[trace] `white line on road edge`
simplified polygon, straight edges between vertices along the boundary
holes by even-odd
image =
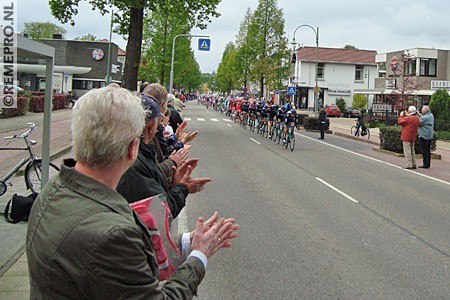
[[[231,128],[233,127],[229,124],[225,124],[228,126]]]
[[[314,138],[302,134],[296,133],[295,132],[296,135],[309,139],[313,141],[318,142],[333,148],[355,155],[377,162],[394,167],[398,169],[404,169],[401,167],[393,164],[362,154],[349,150],[340,147],[327,143],[322,140],[318,140]],[[415,172],[411,170],[405,169],[403,170],[408,171],[412,173],[432,180],[448,185],[450,185],[450,182],[445,181],[431,176],[416,172]]]
[[[257,141],[252,138],[249,139],[251,140],[259,145],[261,145],[261,143]]]
[[[351,201],[355,203],[359,203],[360,202],[342,191],[333,186],[325,181],[318,177],[315,177],[316,181],[317,180],[331,189],[335,191]]]

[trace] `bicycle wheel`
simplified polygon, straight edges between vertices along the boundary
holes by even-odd
[[[40,193],[41,191],[42,169],[42,159],[36,159],[28,164],[25,170],[25,181],[27,188],[33,192]],[[51,162],[49,165],[49,179],[51,178],[59,172],[59,168]]]
[[[369,140],[370,138],[370,131],[367,127],[366,130],[365,135],[362,135],[362,138],[366,139],[364,140]]]
[[[292,136],[290,139],[290,150],[293,151],[295,147],[295,136],[293,133]]]
[[[290,143],[290,138],[289,133],[286,137],[286,143],[284,144],[285,148],[286,149],[287,149]]]

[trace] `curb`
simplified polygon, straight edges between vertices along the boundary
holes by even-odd
[[[358,141],[375,145],[379,145],[379,143],[377,142],[372,141],[363,139],[361,138],[346,134],[338,132],[335,132],[334,135],[348,138],[353,140]]]
[[[398,157],[404,157],[404,154],[398,153],[391,151],[379,148],[373,148],[373,150],[379,152],[387,154]],[[442,159],[442,156],[439,154],[431,153],[431,159],[440,160]],[[416,159],[420,159],[422,158],[422,154],[416,154]]]

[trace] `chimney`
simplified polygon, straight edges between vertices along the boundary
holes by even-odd
[[[53,35],[53,39],[57,39],[61,40],[63,37],[63,35],[58,33],[54,34]]]

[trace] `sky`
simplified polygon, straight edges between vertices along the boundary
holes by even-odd
[[[278,7],[283,10],[285,22],[285,32],[291,42],[295,30],[298,26],[306,24],[315,28],[319,27],[319,47],[341,48],[347,45],[352,45],[359,49],[372,50],[383,53],[412,48],[433,48],[450,50],[450,0],[444,0],[380,0],[376,1],[362,0],[317,0],[313,1],[291,0],[278,0]],[[218,11],[222,16],[213,19],[206,30],[192,29],[191,34],[209,35],[211,39],[211,48],[209,52],[197,51],[197,39],[192,39],[192,47],[202,72],[210,72],[217,70],[226,44],[230,42],[235,42],[240,25],[244,18],[247,7],[253,12],[258,7],[258,0],[222,0],[218,7]],[[79,14],[75,18],[75,27],[60,23],[51,14],[47,0],[12,0],[17,1],[18,29],[19,33],[23,30],[25,22],[51,22],[63,27],[67,30],[66,38],[70,39],[90,33],[99,38],[109,38],[110,16],[102,16],[96,11],[92,11],[90,5],[85,1],[80,2]],[[315,34],[309,27],[302,27],[296,32],[295,41],[306,46],[315,46]],[[119,35],[113,34],[112,41],[125,50],[127,42]]]

